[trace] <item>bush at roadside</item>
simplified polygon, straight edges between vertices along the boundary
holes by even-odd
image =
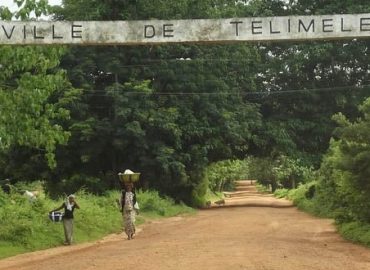
[[[2,258],[24,252],[48,248],[62,244],[64,239],[63,229],[61,223],[53,223],[48,218],[48,213],[62,204],[63,198],[56,200],[52,200],[47,196],[43,195],[32,201],[27,198],[23,195],[14,192],[9,195],[4,193],[0,189],[0,258]],[[108,234],[122,231],[122,218],[116,202],[120,195],[119,191],[112,191],[108,192],[103,196],[97,196],[81,191],[76,194],[77,200],[81,208],[75,211],[75,228],[74,237],[77,243],[89,241],[97,239]],[[143,217],[165,217],[177,215],[184,213],[190,213],[195,210],[184,205],[175,204],[174,201],[166,197],[162,198],[156,191],[138,191],[137,195],[139,204],[141,209],[138,223],[143,222]]]

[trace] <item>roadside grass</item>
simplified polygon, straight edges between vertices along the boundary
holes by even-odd
[[[297,207],[299,209],[306,212],[318,217],[329,218],[334,218],[334,213],[331,209],[321,202],[318,199],[312,192],[312,188],[318,183],[315,181],[304,184],[300,184],[298,188],[289,190],[290,189],[279,189],[275,191],[274,195],[279,198],[286,198],[292,201]]]
[[[276,189],[274,193],[273,194],[275,197],[280,198],[286,198],[288,196],[289,190],[289,189],[282,188],[280,189]]]
[[[14,244],[10,242],[0,241],[0,259],[6,258],[12,256],[24,253],[28,251],[25,247],[19,246],[14,246]]]
[[[348,222],[350,223],[346,223],[338,224],[337,226],[338,230],[344,238],[353,242],[362,244],[368,247],[370,247],[370,224],[368,223],[354,222]]]
[[[328,205],[324,203],[315,196],[309,192],[313,189],[312,188],[317,182],[311,182],[300,186],[296,189],[289,190],[287,189],[279,189],[275,191],[274,195],[279,198],[283,198],[284,197],[292,201],[297,208],[303,211],[311,214],[318,217],[336,219],[338,211],[333,211]],[[337,219],[335,224],[339,233],[347,240],[370,247],[370,224],[362,222],[356,221],[348,222],[341,222]]]
[[[220,200],[224,198],[224,196],[223,192],[212,192],[212,191],[208,189],[206,194],[205,197],[205,201],[209,201],[214,202]]]
[[[64,240],[64,236],[62,223],[57,223],[51,222],[48,218],[48,212],[58,207],[63,203],[63,199],[53,200],[44,195],[40,196],[37,200],[31,201],[22,195],[15,193],[8,195],[0,191],[0,258],[3,258],[26,252],[50,248],[58,246],[62,244]],[[92,241],[99,239],[106,235],[113,233],[117,233],[122,231],[122,216],[116,202],[120,195],[119,191],[109,191],[103,196],[97,196],[81,191],[76,194],[76,199],[82,209],[75,209],[75,218],[74,235],[75,243],[80,243]],[[165,197],[161,197],[157,191],[137,191],[137,198],[140,208],[140,213],[137,217],[137,225],[143,224],[146,220],[173,216],[185,214],[192,214],[197,211],[183,204],[176,204],[172,199]]]
[[[257,191],[261,193],[268,194],[270,193],[271,195],[271,191],[270,188],[266,186],[259,183],[257,183],[256,186]]]

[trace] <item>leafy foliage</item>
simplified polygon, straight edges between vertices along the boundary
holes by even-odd
[[[50,167],[56,167],[54,155],[57,144],[66,144],[70,133],[63,128],[60,121],[69,118],[69,111],[65,106],[74,99],[77,93],[73,90],[68,81],[64,71],[56,69],[60,58],[65,50],[60,47],[51,48],[31,47],[18,47],[2,46],[0,49],[0,61],[1,65],[0,84],[0,103],[2,104],[0,118],[0,148],[5,151],[14,145],[26,146],[45,149],[47,159]]]
[[[339,232],[348,240],[364,244],[365,245],[370,246],[370,227],[369,223],[351,222],[347,223],[341,224],[337,227],[339,228]]]
[[[8,46],[0,46],[0,53],[0,151],[8,151],[17,146],[24,146],[44,151],[48,166],[52,168],[56,168],[55,153],[57,145],[67,143],[70,133],[64,129],[62,122],[70,117],[67,106],[76,99],[79,94],[77,90],[73,89],[66,76],[66,72],[58,68],[60,59],[67,49],[59,46],[51,47],[29,46],[20,47]],[[10,19],[14,16],[23,20],[29,19],[32,12],[38,17],[47,13],[47,0],[20,0],[16,2],[20,9],[13,14],[7,8],[1,7],[0,12],[0,19]]]
[[[141,187],[157,189],[179,201],[201,205],[209,185],[216,190],[232,181],[207,174],[207,166],[222,160],[234,160],[254,156],[248,165],[250,177],[261,179],[262,184],[291,188],[318,178],[315,171],[328,147],[335,125],[330,116],[341,111],[346,121],[351,124],[359,115],[356,107],[369,93],[368,83],[369,40],[353,40],[341,42],[235,44],[202,46],[196,44],[131,47],[28,47],[1,47],[0,99],[9,109],[1,109],[0,124],[1,144],[4,149],[0,156],[0,178],[10,177],[14,182],[26,179],[45,179],[50,193],[56,195],[69,190],[74,191],[84,187],[91,192],[103,194],[105,190],[118,187],[117,173],[127,168],[142,172]],[[365,1],[303,1],[263,0],[241,1],[224,0],[134,1],[124,0],[106,1],[64,0],[63,5],[49,8],[43,0],[21,0],[17,17],[28,20],[33,11],[36,16],[52,11],[54,18],[60,20],[114,20],[208,18],[363,12],[369,9]],[[345,178],[335,159],[325,158],[321,171],[323,179],[335,171],[340,179]],[[226,163],[215,169],[232,178],[234,163]],[[14,15],[2,6],[0,13],[3,19],[9,19]],[[365,166],[366,154],[362,155],[362,162],[342,165],[352,167]],[[323,185],[317,185],[315,195],[325,194]],[[330,151],[345,151],[342,145],[332,146]],[[328,198],[333,206],[342,204],[335,198]],[[53,170],[44,164],[43,156],[46,150],[49,165]],[[330,188],[338,190],[337,184],[330,183]],[[223,170],[223,166],[230,166],[231,171]]]
[[[186,45],[127,47],[72,47],[0,46],[0,178],[11,178],[13,183],[44,178],[49,193],[54,197],[81,189],[100,194],[118,186],[117,173],[127,168],[142,172],[141,185],[144,189],[153,188],[180,201],[199,206],[203,205],[210,189],[215,192],[232,188],[234,179],[245,177],[258,179],[265,186],[270,185],[277,196],[291,198],[300,208],[322,216],[335,217],[343,234],[349,238],[368,243],[368,225],[370,221],[370,129],[370,99],[358,107],[369,94],[369,40],[353,40],[349,41],[296,43],[241,44],[202,46],[194,44]],[[55,20],[104,20],[181,19],[322,14],[363,13],[370,12],[369,0],[317,1],[252,0],[248,1],[220,0],[135,1],[125,0],[98,1],[94,0],[64,0],[62,6],[49,7],[46,0],[15,0],[20,9],[14,13],[0,5],[0,18],[4,20],[15,18],[26,20],[52,12]],[[13,194],[9,203],[7,195],[0,193],[0,222],[9,221],[0,225],[2,241],[14,242],[27,249],[53,245],[61,239],[40,236],[41,228],[46,228],[55,236],[61,229],[47,225],[42,213],[51,202],[47,197],[33,205],[20,196]],[[118,224],[118,218],[109,214],[114,208],[112,193],[100,198],[80,193],[98,208],[80,212],[87,222],[83,229],[98,235]],[[159,197],[158,193],[143,193],[138,194],[143,208],[155,215],[168,215],[181,212],[170,200]],[[90,227],[94,213],[105,218],[104,228]],[[20,212],[15,212],[16,205],[24,206]],[[92,237],[81,234],[82,239]]]
[[[9,195],[3,193],[0,188],[0,258],[17,254],[18,253],[51,247],[59,245],[63,243],[63,226],[59,223],[54,223],[49,220],[47,214],[52,209],[58,207],[62,204],[63,199],[53,200],[43,194],[38,197],[35,201],[30,201],[22,195],[14,192]],[[103,196],[95,196],[80,190],[76,195],[81,209],[76,210],[75,215],[75,226],[74,230],[75,240],[79,243],[89,241],[100,238],[104,235],[121,231],[122,227],[122,216],[115,201],[120,197],[119,191],[108,192]],[[159,197],[158,192],[148,191],[144,192],[140,191],[136,194],[141,209],[138,218],[138,223],[143,222],[143,218],[153,218],[173,216],[175,215],[193,213],[192,209],[183,205],[176,205],[172,199]]]
[[[370,156],[370,138],[368,132],[370,132],[370,99],[367,99],[359,108],[363,116],[354,122],[350,122],[341,113],[333,116],[341,126],[336,130],[337,140],[332,142],[331,149],[324,161],[321,171],[325,177],[322,181],[322,187],[326,193],[333,190],[335,195],[332,204],[335,208],[344,210],[347,219],[363,222],[370,222],[370,217],[369,213],[370,205],[370,184],[369,180],[370,174],[369,168]]]
[[[154,188],[174,197],[178,201],[195,204],[204,197],[206,184],[204,179],[205,169],[210,162],[231,158],[243,158],[254,140],[253,131],[261,125],[258,107],[241,95],[241,91],[255,91],[255,78],[252,72],[260,59],[255,48],[244,45],[214,46],[207,48],[195,45],[178,45],[134,48],[108,47],[72,48],[62,60],[62,67],[68,69],[69,79],[75,87],[84,89],[81,101],[71,112],[70,129],[72,133],[68,146],[58,151],[58,174],[51,182],[55,184],[65,179],[72,179],[72,172],[89,177],[97,177],[101,178],[100,192],[106,188],[116,187],[116,174],[127,168],[142,172],[142,186]],[[221,17],[224,12],[229,13],[236,10],[232,1],[217,1],[216,7],[212,1],[198,2],[184,0],[170,5],[165,1],[156,2],[155,9],[150,0],[134,4],[130,1],[98,2],[92,11],[80,7],[93,6],[82,1],[64,1],[63,8],[55,7],[55,18],[72,20],[79,19],[142,19],[155,17],[164,19],[186,17]]]
[[[249,177],[254,179],[258,179],[259,183],[263,185],[267,186],[271,185],[272,193],[278,188],[282,189],[283,188],[289,189],[296,188],[299,184],[309,182],[315,180],[316,176],[314,169],[303,164],[301,160],[281,155],[275,159],[267,158],[249,158]]]
[[[248,172],[248,164],[247,160],[224,160],[226,161],[221,161],[210,164],[207,169],[207,176],[209,183],[210,189],[214,192],[220,192],[224,190],[231,190],[234,186],[234,180],[242,180],[247,178]]]

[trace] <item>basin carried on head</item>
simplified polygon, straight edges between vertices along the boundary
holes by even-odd
[[[118,173],[119,178],[122,183],[133,183],[139,181],[140,175],[140,173],[135,173],[128,169],[123,173]]]

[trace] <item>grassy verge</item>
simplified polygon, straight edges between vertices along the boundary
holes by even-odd
[[[301,210],[309,213],[315,216],[326,218],[331,218],[335,219],[336,213],[321,201],[318,200],[317,197],[311,194],[312,187],[317,183],[312,182],[301,186],[296,189],[291,190],[283,189],[279,189],[275,191],[274,195],[279,198],[285,197],[290,200]],[[340,222],[339,223],[337,219],[336,226],[339,233],[346,239],[355,243],[358,243],[370,247],[370,223],[363,223],[355,221],[351,222]]]
[[[337,225],[338,230],[344,238],[353,242],[362,244],[366,246],[370,247],[370,224],[368,223],[352,222],[348,222],[350,223],[346,223],[338,224],[338,227]]]
[[[258,192],[263,193],[267,193],[265,194],[271,193],[271,190],[267,187],[266,186],[259,183],[257,183],[256,186]]]
[[[212,191],[208,189],[206,194],[205,197],[205,201],[210,201],[212,202],[220,200],[224,198],[224,194],[221,192],[212,192]]]
[[[48,212],[62,204],[63,200],[54,201],[46,196],[41,196],[36,200],[32,202],[23,196],[18,194],[7,195],[0,192],[0,258],[3,258],[26,252],[49,248],[61,245],[64,241],[64,237],[62,223],[53,223],[48,218]],[[96,196],[82,192],[77,193],[77,200],[81,208],[75,211],[75,225],[74,238],[76,243],[81,243],[96,240],[108,234],[122,231],[122,217],[116,204],[116,199],[119,198],[119,192],[113,191],[101,196]],[[158,192],[152,191],[143,192],[139,191],[137,194],[139,204],[141,209],[137,221],[138,225],[149,219],[195,213],[195,210],[184,205],[175,204],[173,200],[159,196]]]

